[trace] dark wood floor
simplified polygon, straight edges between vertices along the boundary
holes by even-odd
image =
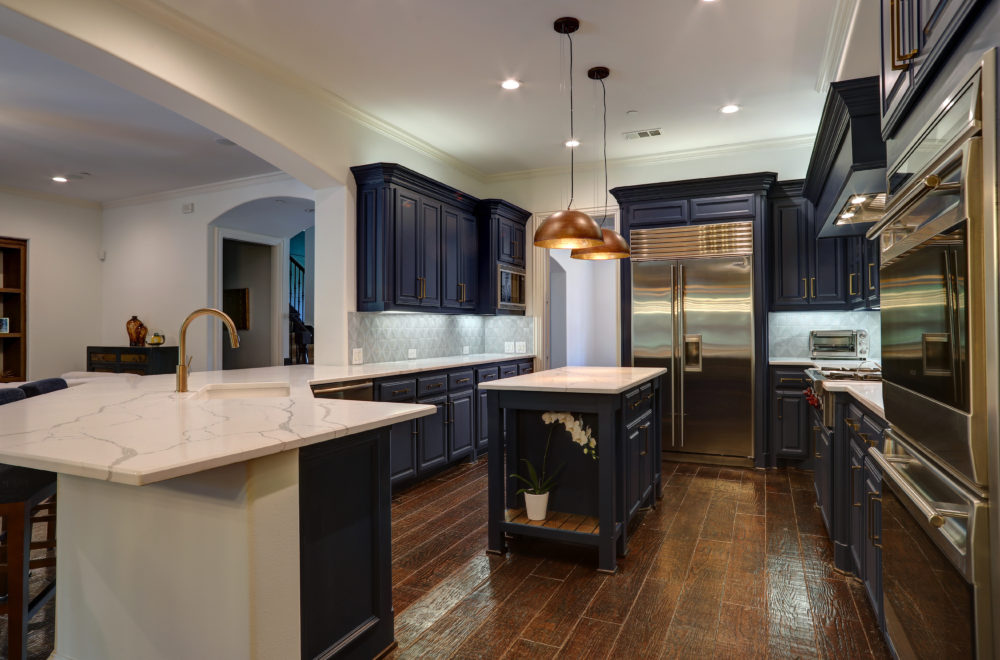
[[[393,502],[393,571],[396,639],[400,645],[391,657],[516,658],[655,658],[659,657],[888,658],[861,582],[834,571],[829,540],[815,506],[811,473],[794,470],[761,471],[666,463],[664,497],[657,509],[646,513],[633,532],[629,554],[612,577],[597,572],[595,552],[556,544],[515,540],[507,557],[486,556],[486,467],[482,462],[464,465],[398,495]]]

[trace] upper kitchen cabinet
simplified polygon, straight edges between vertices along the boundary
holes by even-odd
[[[359,311],[379,311],[398,310],[455,313],[475,311],[476,303],[479,253],[475,211],[478,199],[396,164],[378,163],[351,168],[357,183],[357,307]]]
[[[801,181],[778,182],[773,190],[771,198],[772,280],[771,310],[775,311],[798,310],[837,310],[848,309],[848,294],[850,281],[857,278],[849,276],[847,247],[843,238],[818,238],[821,227],[817,221],[811,203],[801,195]],[[855,286],[860,291],[860,283]]]
[[[479,266],[479,299],[477,309],[482,314],[524,315],[526,288],[525,259],[526,225],[531,213],[501,199],[483,199],[477,206],[480,251]]]
[[[967,20],[987,0],[881,0],[881,132],[884,139],[890,138],[923,89],[929,85],[943,56],[961,34]]]

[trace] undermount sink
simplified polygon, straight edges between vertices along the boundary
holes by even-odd
[[[216,383],[206,385],[192,394],[189,398],[195,400],[237,399],[290,397],[290,387],[288,382],[259,382],[257,383]]]

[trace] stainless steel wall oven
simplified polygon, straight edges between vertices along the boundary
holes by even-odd
[[[883,492],[880,503],[885,621],[890,642],[899,658],[994,657],[992,574],[997,573],[991,554],[989,490],[996,485],[998,422],[998,371],[996,177],[996,52],[989,51],[887,173],[889,199],[885,216],[867,234],[880,240],[883,395],[888,423],[884,452],[869,450],[883,470]]]

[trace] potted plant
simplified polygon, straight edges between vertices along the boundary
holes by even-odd
[[[558,423],[562,423],[574,442],[580,445],[584,454],[596,460],[597,456],[596,443],[589,427],[584,427],[582,421],[575,418],[570,412],[547,412],[542,415],[543,423],[552,426],[549,431],[540,472],[528,459],[520,459],[525,463],[527,474],[523,475],[515,473],[510,475],[527,485],[518,490],[517,494],[523,493],[525,497],[525,508],[528,519],[538,521],[545,520],[547,513],[548,494],[555,487],[555,477],[564,466],[560,465],[550,476],[546,474],[547,459],[552,437]]]

